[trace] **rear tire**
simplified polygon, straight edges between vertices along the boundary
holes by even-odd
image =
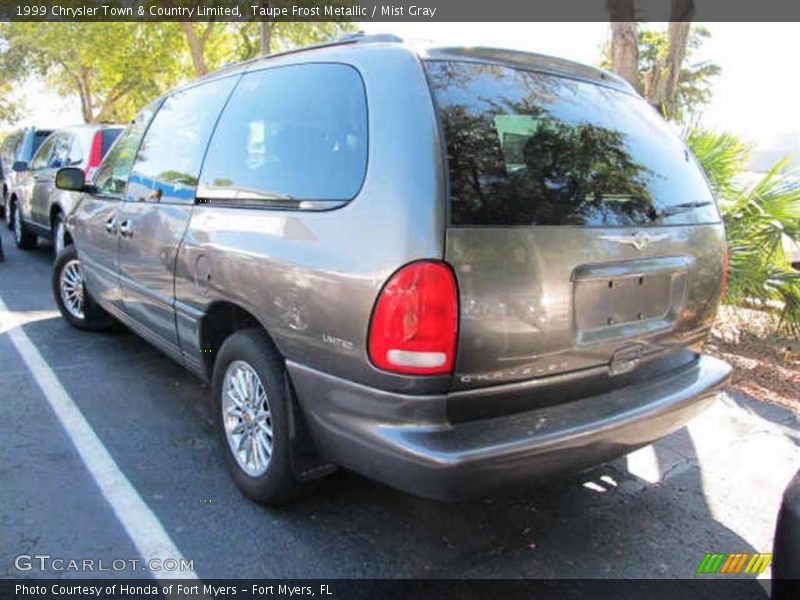
[[[23,221],[17,202],[12,203],[12,218],[14,237],[16,245],[20,250],[28,250],[36,247],[37,239],[37,235],[28,229]]]
[[[6,226],[8,230],[13,230],[12,208],[12,204],[11,199],[6,198],[4,221]]]
[[[55,300],[61,314],[71,326],[82,330],[97,331],[107,330],[113,326],[115,320],[95,302],[84,285],[83,276],[76,248],[71,245],[64,249],[55,259],[52,277],[52,288]]]
[[[239,330],[225,340],[216,357],[212,381],[214,406],[225,463],[235,483],[247,497],[261,504],[280,504],[289,501],[297,492],[299,484],[293,473],[290,450],[289,417],[290,406],[285,385],[285,368],[283,358],[263,331],[256,328]]]

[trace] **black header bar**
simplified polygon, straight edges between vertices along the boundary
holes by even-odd
[[[492,22],[665,21],[715,21],[719,22],[800,21],[800,2],[795,0],[452,0],[141,0],[0,0],[0,21],[132,21],[309,21],[444,22]]]
[[[445,599],[462,600],[495,599],[512,600],[567,600],[583,598],[634,600],[745,600],[763,600],[767,597],[763,588],[752,578],[731,577],[727,579],[669,580],[458,580],[451,579],[393,580],[316,579],[308,580],[251,580],[235,579],[213,580],[178,580],[54,579],[0,580],[0,600],[289,600],[375,600],[441,600]]]

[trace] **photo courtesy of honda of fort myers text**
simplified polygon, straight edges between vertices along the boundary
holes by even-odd
[[[797,598],[800,563],[800,346],[800,80],[793,71],[800,48],[797,2],[734,3],[721,0],[404,1],[0,0],[0,599],[171,598],[642,598]]]

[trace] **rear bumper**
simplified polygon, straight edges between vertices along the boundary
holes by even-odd
[[[602,463],[647,444],[680,428],[713,401],[715,390],[728,379],[731,369],[727,363],[704,355],[687,366],[650,381],[568,403],[512,415],[454,424],[445,422],[446,395],[412,396],[380,391],[328,375],[291,362],[287,364],[311,434],[326,459],[404,491],[439,499],[459,499],[482,495],[501,487],[527,483],[554,473],[578,470]]]

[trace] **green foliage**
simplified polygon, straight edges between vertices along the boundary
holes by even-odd
[[[10,95],[12,91],[11,83],[5,82],[0,84],[0,123],[7,122],[13,122],[20,118],[22,112],[22,107],[19,102],[11,99]]]
[[[708,29],[702,26],[693,25],[690,31],[686,48],[686,54],[679,74],[676,92],[676,111],[671,117],[677,120],[685,120],[690,118],[711,100],[711,85],[713,78],[720,74],[721,68],[713,62],[692,62],[692,58],[710,36]],[[669,42],[667,31],[640,30],[638,34],[639,50],[639,71],[642,76],[653,68],[659,58],[667,54]]]
[[[674,114],[667,115],[668,118],[680,121],[691,121],[711,99],[711,85],[715,77],[720,74],[721,68],[713,62],[693,62],[692,58],[710,36],[708,29],[702,26],[692,25],[687,42],[686,53],[678,78],[676,92],[676,106]],[[658,61],[666,56],[669,48],[669,40],[667,31],[646,29],[640,26],[637,31],[638,43],[638,65],[639,83],[643,86],[650,72],[657,67]],[[603,58],[600,67],[611,70],[611,48],[607,45],[603,50]]]
[[[718,198],[726,228],[729,252],[729,284],[725,302],[735,305],[758,303],[767,307],[780,306],[783,327],[796,333],[800,332],[800,273],[792,268],[784,254],[784,238],[800,241],[800,186],[792,173],[783,173],[788,161],[780,161],[755,184],[746,185],[736,180],[750,156],[750,147],[729,133],[717,133],[692,129],[685,134],[687,142],[704,168]]]
[[[687,144],[692,150],[701,163],[717,197],[724,200],[733,197],[739,193],[737,178],[747,167],[752,151],[752,146],[744,142],[734,135],[727,132],[718,133],[713,131],[703,130],[695,126],[686,129],[684,135]]]
[[[23,107],[19,101],[11,99],[11,95],[14,90],[14,79],[19,77],[21,70],[21,66],[16,58],[16,54],[11,52],[7,43],[3,38],[0,29],[0,71],[3,75],[0,85],[0,124],[7,123],[13,123],[22,116],[23,111]]]
[[[0,71],[4,76],[0,86],[0,121],[12,122],[21,115],[22,107],[7,100],[10,85],[23,86],[31,75],[42,77],[61,96],[79,98],[84,120],[127,122],[143,106],[180,82],[194,77],[195,73],[186,33],[178,22],[125,23],[121,22],[90,23],[86,22],[0,22]],[[210,22],[189,24],[202,44],[199,50],[207,70],[212,71],[224,65],[257,56],[260,48],[258,23]],[[270,26],[271,48],[275,51],[329,40],[354,29],[354,24],[347,22],[272,22]]]
[[[4,41],[3,63],[12,67],[12,74],[21,85],[31,73],[39,75],[62,96],[77,96],[80,100],[84,120],[88,122],[112,120],[124,122],[130,119],[138,109],[175,83],[180,74],[181,40],[164,27],[150,24],[112,22],[100,23],[54,22],[11,22],[0,24],[0,36]]]
[[[270,22],[270,34],[272,41],[272,51],[276,52],[302,46],[330,41],[357,29],[354,23],[342,21],[338,22],[317,22],[313,23],[295,22]],[[253,43],[249,46],[245,46],[247,50],[240,53],[242,60],[257,55],[258,43],[258,23],[247,23],[242,26],[241,37],[248,37]]]

